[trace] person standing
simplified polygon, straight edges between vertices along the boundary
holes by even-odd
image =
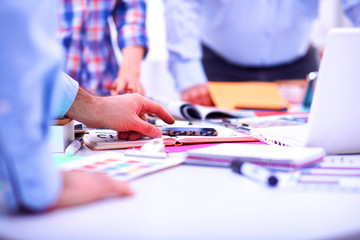
[[[167,38],[167,44],[169,55],[169,69],[173,76],[178,90],[181,94],[182,100],[195,104],[208,105],[213,105],[206,85],[206,81],[222,81],[226,82],[239,81],[266,81],[298,79],[304,79],[309,72],[316,71],[319,65],[319,54],[311,45],[309,37],[314,21],[318,15],[319,0],[220,0],[165,0],[165,6]],[[360,0],[342,0],[344,12],[351,19],[355,26],[360,26]]]
[[[106,0],[102,1],[94,0],[60,0],[58,7],[60,39],[65,50],[65,62],[64,70],[83,87],[91,93],[99,95],[116,95],[120,93],[138,93],[144,95],[145,91],[140,81],[140,72],[141,62],[145,55],[148,45],[145,27],[146,11],[145,0]],[[110,28],[109,19],[114,21],[117,32],[117,43],[121,49],[122,57],[120,68],[116,60],[110,34]]]

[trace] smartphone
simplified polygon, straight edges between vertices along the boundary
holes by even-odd
[[[219,134],[218,133],[214,128],[210,128],[192,127],[162,127],[164,128],[160,128],[162,132],[163,135],[176,136],[216,136]]]

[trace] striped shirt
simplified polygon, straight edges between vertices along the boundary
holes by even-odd
[[[109,86],[117,76],[119,67],[115,57],[110,34],[109,19],[113,18],[118,34],[117,42],[121,50],[127,46],[142,46],[147,47],[147,40],[145,28],[145,16],[146,6],[144,0],[60,0],[58,8],[60,31],[60,39],[65,50],[65,60],[64,71],[79,82],[80,86],[84,87],[92,93],[99,95],[108,95],[109,91],[104,86]]]

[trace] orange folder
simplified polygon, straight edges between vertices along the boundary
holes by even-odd
[[[208,88],[212,99],[216,106],[227,110],[242,109],[269,110],[285,110],[288,108],[289,104],[283,96],[279,90],[279,84],[272,82],[208,82]]]

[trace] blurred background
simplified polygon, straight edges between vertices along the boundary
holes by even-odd
[[[180,99],[179,95],[174,86],[174,82],[167,68],[167,59],[166,38],[163,0],[147,0],[147,30],[149,42],[149,51],[142,65],[141,80],[144,85],[147,95],[151,97],[155,96],[176,99]],[[321,51],[324,45],[327,32],[332,28],[337,27],[345,27],[352,26],[352,24],[343,13],[341,5],[341,0],[322,0],[320,4],[319,16],[315,23],[311,38],[314,46],[320,51]],[[121,55],[119,49],[116,49],[116,55],[120,62],[121,60]],[[115,33],[112,39],[116,39]]]

